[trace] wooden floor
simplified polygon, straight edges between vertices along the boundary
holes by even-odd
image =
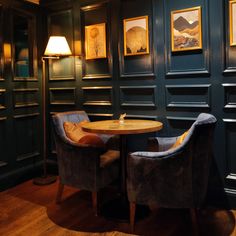
[[[84,191],[79,191],[65,186],[63,197],[63,202],[59,205],[55,204],[55,198],[57,187],[57,183],[46,186],[37,186],[32,184],[32,180],[24,183],[6,191],[0,193],[0,236],[39,236],[37,235],[45,236],[51,235],[54,236],[61,236],[88,235],[95,236],[99,235],[110,236],[122,236],[129,235],[129,227],[128,223],[119,223],[108,220],[100,216],[94,216],[91,205],[91,193]],[[136,235],[153,236],[151,235],[169,236],[178,235],[185,236],[193,235],[192,227],[189,213],[185,210],[156,209],[152,211],[148,217],[137,222],[135,231]],[[199,221],[199,225],[200,235],[215,236],[221,236],[236,235],[235,221],[236,217],[236,211],[229,211],[218,209],[210,208],[201,211],[198,217]]]

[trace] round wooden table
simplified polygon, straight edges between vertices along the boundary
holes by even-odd
[[[120,165],[121,175],[121,191],[122,195],[126,200],[122,200],[122,204],[116,207],[118,210],[113,210],[109,207],[108,209],[113,212],[111,218],[115,218],[121,220],[127,221],[129,218],[129,210],[127,202],[126,181],[126,158],[127,154],[126,145],[126,136],[130,134],[139,134],[158,131],[164,127],[162,123],[157,121],[149,120],[126,119],[122,121],[116,120],[109,120],[90,122],[86,123],[82,125],[82,129],[87,132],[102,134],[120,135],[120,161],[121,167]]]
[[[121,135],[134,134],[139,134],[143,133],[154,132],[160,130],[163,126],[161,122],[149,120],[133,120],[129,119],[127,120],[123,120],[123,124],[118,120],[109,120],[90,122],[86,123],[82,125],[82,129],[87,132],[97,133],[106,134],[117,134]]]

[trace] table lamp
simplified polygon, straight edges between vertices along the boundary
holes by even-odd
[[[41,59],[42,61],[42,108],[43,136],[43,176],[34,179],[34,184],[41,185],[45,185],[50,184],[56,181],[56,176],[50,175],[48,175],[47,170],[47,160],[48,150],[47,143],[48,145],[47,138],[47,123],[46,106],[47,108],[46,99],[46,81],[45,60],[48,59],[58,59],[61,57],[68,56],[72,54],[69,46],[65,37],[63,36],[50,36],[44,54]]]

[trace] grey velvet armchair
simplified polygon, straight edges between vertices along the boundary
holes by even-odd
[[[182,144],[175,148],[171,148],[176,141],[178,137],[167,138],[161,137],[151,138],[148,143],[149,151],[143,151],[130,153],[128,157],[127,170],[127,185],[128,199],[130,203],[130,222],[132,230],[134,229],[135,215],[136,204],[155,205],[159,207],[172,208],[189,208],[191,213],[192,219],[196,226],[196,209],[202,206],[207,189],[208,178],[210,162],[212,154],[213,133],[216,119],[212,114],[201,113],[191,127]]]
[[[72,122],[77,123],[89,119],[87,115],[84,111],[74,111],[70,112],[63,112],[53,115],[52,119],[53,123],[56,148],[58,163],[59,181],[59,186],[57,196],[57,203],[60,203],[64,185],[67,185],[78,188],[82,190],[87,190],[92,192],[93,207],[97,215],[97,194],[100,189],[108,185],[118,177],[119,169],[119,165],[117,155],[106,156],[107,150],[105,147],[98,147],[86,144],[79,144],[69,139],[66,135],[63,126],[64,122]],[[105,143],[110,142],[111,136],[103,135],[101,137]],[[114,144],[111,148],[115,149]],[[119,152],[117,151],[119,156]]]

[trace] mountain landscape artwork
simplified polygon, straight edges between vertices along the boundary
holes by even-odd
[[[172,47],[172,51],[179,51],[190,50],[201,49],[202,47],[202,42],[201,21],[201,8],[199,7],[196,7],[192,8],[174,11],[171,12],[171,25]]]

